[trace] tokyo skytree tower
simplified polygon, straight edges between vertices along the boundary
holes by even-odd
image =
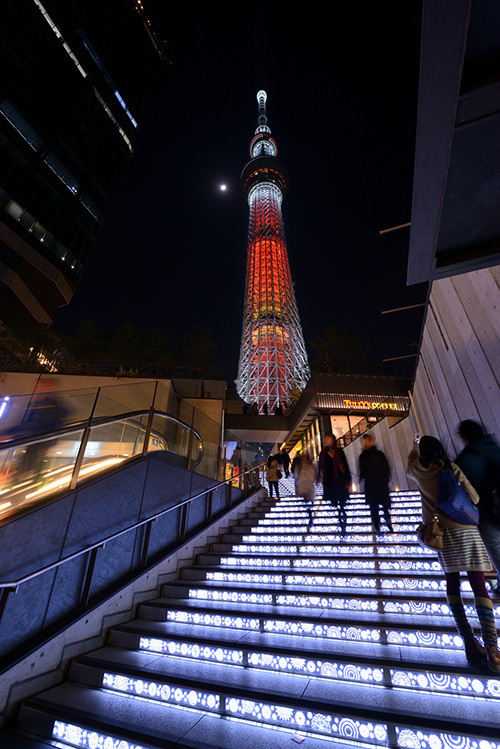
[[[239,395],[248,404],[258,403],[260,413],[267,411],[272,414],[277,406],[286,408],[291,405],[292,397],[303,390],[310,376],[310,372],[289,265],[281,211],[281,204],[289,182],[287,170],[277,158],[277,147],[267,123],[266,107],[267,93],[261,90],[256,94],[259,108],[258,125],[249,148],[250,158],[241,175],[242,186],[250,208],[244,314],[238,374],[236,384]]]

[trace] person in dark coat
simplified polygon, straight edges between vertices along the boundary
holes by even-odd
[[[380,533],[380,524],[379,507],[382,508],[385,521],[390,532],[394,532],[390,515],[390,495],[389,490],[390,468],[384,453],[376,448],[369,433],[362,436],[363,450],[359,457],[359,478],[364,481],[365,499],[370,509],[372,525],[376,533]]]
[[[455,461],[477,492],[480,498],[478,506],[479,512],[479,522],[478,529],[482,538],[497,574],[497,583],[493,591],[496,595],[500,595],[500,524],[499,519],[495,512],[500,509],[494,506],[495,494],[495,489],[500,471],[500,447],[491,435],[487,435],[480,424],[471,420],[463,420],[459,426],[459,433],[465,446]]]
[[[351,483],[351,475],[345,455],[342,449],[338,447],[336,437],[331,433],[327,433],[324,439],[324,447],[320,454],[318,462],[318,479],[323,481],[323,497],[332,504],[335,509],[338,505],[338,517],[342,535],[345,535],[347,524],[346,506],[349,495],[349,490]]]
[[[283,467],[285,475],[285,478],[288,478],[290,470],[290,458],[287,452],[283,449],[281,453],[281,460]]]

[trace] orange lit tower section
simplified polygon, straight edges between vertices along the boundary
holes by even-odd
[[[302,391],[310,377],[310,373],[289,265],[280,205],[287,189],[288,175],[284,166],[277,158],[277,146],[267,125],[266,106],[266,91],[259,91],[257,97],[259,108],[258,126],[250,145],[250,160],[243,170],[241,177],[242,184],[250,209],[244,316],[237,383],[238,394],[248,404],[258,403],[260,413],[266,410],[272,414],[277,406],[288,407],[293,394]]]

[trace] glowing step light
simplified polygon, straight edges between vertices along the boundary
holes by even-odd
[[[60,742],[64,742],[64,745],[68,746],[78,747],[82,749],[147,749],[147,747],[131,742],[117,738],[107,734],[103,734],[81,726],[56,720],[53,725],[52,734],[52,738],[59,742],[54,746],[59,747],[63,746]]]
[[[274,568],[337,569],[368,570],[402,570],[425,571],[441,573],[442,569],[439,562],[424,562],[413,560],[399,560],[389,561],[379,560],[323,559],[301,558],[297,559],[281,558],[268,559],[270,558],[254,557],[221,557],[220,562],[221,566],[242,567],[270,567]]]
[[[425,731],[400,727],[396,726],[397,746],[403,749],[500,749],[500,743],[491,740],[477,739],[462,735],[454,735],[446,733]]]
[[[303,525],[287,526],[282,524],[278,525],[260,525],[250,527],[250,534],[280,533],[284,534],[289,533],[296,533],[307,534],[309,538],[311,533],[320,534],[331,534],[337,524],[323,525],[315,524],[310,528],[308,524]],[[416,524],[421,522],[418,518],[410,524],[403,523],[394,525],[397,532],[412,532],[412,536],[407,539],[415,542],[415,530]],[[358,533],[363,532],[369,535],[373,536],[374,531],[371,525],[361,525],[349,526],[348,522],[347,529],[347,533]],[[390,534],[386,534],[382,540],[385,542],[390,541]],[[337,540],[341,540],[343,536],[337,535]]]
[[[313,659],[296,655],[291,656],[254,651],[248,653],[246,660],[243,651],[155,638],[140,637],[139,649],[150,652],[235,666],[243,666],[283,673],[292,673],[309,677],[336,681],[384,686],[428,692],[455,693],[471,696],[477,699],[491,698],[500,699],[500,682],[496,679],[428,671],[413,672],[402,669],[389,669],[389,677],[382,668],[364,666],[327,660]]]
[[[347,555],[374,555],[387,556],[391,555],[399,557],[406,556],[437,556],[433,550],[417,546],[407,546],[377,547],[366,545],[362,546],[336,545],[316,545],[310,544],[306,546],[286,544],[234,544],[231,548],[233,553],[244,554],[291,554],[295,555],[302,554]]]
[[[345,538],[339,534],[318,534],[310,532],[297,535],[287,533],[272,535],[272,529],[265,529],[263,534],[259,534],[258,530],[250,535],[243,535],[241,540],[245,543],[314,543],[319,541],[323,543],[337,543],[345,541]],[[379,537],[379,542],[397,544],[404,543],[411,543],[415,544],[415,533],[411,534],[386,534]],[[364,535],[356,534],[349,534],[349,541],[355,543],[361,543],[372,542],[373,536],[373,532]]]
[[[151,652],[194,659],[234,665],[242,665],[244,656],[243,651],[217,647],[208,646],[162,639],[141,637],[139,643],[139,649]]]
[[[218,711],[220,706],[220,699],[219,695],[209,692],[172,686],[162,682],[158,682],[111,673],[104,672],[102,682],[102,687],[110,691],[123,693],[150,700],[154,700],[162,703],[178,705],[210,711]]]
[[[286,526],[299,526],[305,523],[307,524],[307,516],[303,520],[292,518],[279,518],[279,523],[275,519],[267,518],[262,518],[258,523],[259,526],[269,526],[273,525]],[[420,515],[409,516],[405,515],[397,517],[392,516],[393,523],[420,523],[422,519]],[[347,520],[347,526],[353,525],[359,528],[364,527],[365,519],[361,519],[361,522],[357,523],[357,518],[350,518],[348,515]],[[328,527],[337,525],[336,520],[336,516],[332,516],[336,522],[330,523]],[[372,528],[371,523],[370,522],[368,529]],[[320,520],[325,521],[321,518]]]
[[[444,579],[385,578],[371,577],[341,577],[321,575],[279,574],[269,574],[226,572],[207,572],[205,579],[211,582],[237,584],[242,583],[246,584],[285,585],[318,585],[328,587],[357,588],[364,588],[390,590],[444,591],[447,587]]]
[[[311,712],[284,705],[226,696],[208,692],[172,686],[159,682],[143,680],[118,674],[104,673],[102,684],[104,689],[140,698],[217,713],[221,711],[227,714],[263,724],[281,725],[332,737],[355,739],[364,743],[387,742],[387,724],[369,721],[357,720],[326,712]],[[117,749],[122,749],[118,744]]]
[[[406,600],[402,601],[370,599],[347,597],[314,596],[294,593],[284,594],[276,593],[275,604],[279,606],[291,606],[299,608],[318,608],[341,611],[364,612],[392,614],[414,615],[449,616],[450,612],[448,605],[437,601]],[[254,593],[250,594],[233,591],[222,591],[189,589],[189,595],[191,599],[237,603],[273,604],[272,595]],[[244,622],[243,617],[221,617],[221,621],[225,620],[229,623],[219,625],[231,627],[238,626],[230,622],[237,621]],[[205,614],[195,614],[200,620],[186,619],[176,619],[182,621],[209,624]],[[473,605],[465,605],[467,616],[475,617],[476,613]],[[500,606],[494,606],[495,616],[500,616]]]

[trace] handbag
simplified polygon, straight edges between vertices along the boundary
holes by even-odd
[[[282,473],[278,468],[277,472],[277,476],[278,480],[282,479]]]
[[[439,524],[439,519],[437,515],[434,515],[432,521],[427,523],[421,523],[416,530],[417,540],[420,546],[437,551],[443,549],[443,534]]]
[[[463,525],[478,525],[479,521],[479,511],[476,505],[472,501],[452,471],[444,469],[440,471],[438,478],[438,508],[456,522]]]

